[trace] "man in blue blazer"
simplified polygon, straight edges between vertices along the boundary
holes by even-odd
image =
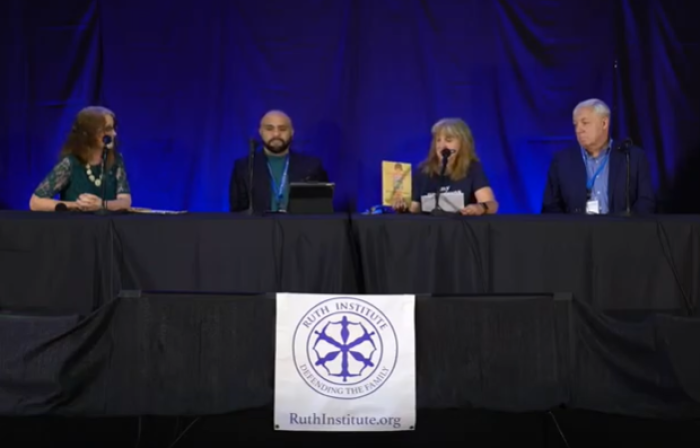
[[[263,145],[263,149],[255,153],[253,165],[253,187],[252,198],[254,213],[285,211],[287,207],[290,182],[328,182],[328,176],[319,158],[297,153],[290,150],[294,132],[291,120],[284,112],[273,110],[264,115],[261,121],[259,132]],[[235,161],[230,183],[229,199],[231,212],[236,212],[248,210],[250,193],[248,174],[249,157],[245,156]]]
[[[626,154],[621,148],[620,142],[613,142],[609,137],[610,109],[602,100],[591,99],[579,103],[574,110],[573,115],[576,136],[579,146],[556,153],[550,165],[542,207],[542,213],[620,214],[626,212],[626,190],[627,180]],[[634,214],[651,214],[655,212],[656,205],[648,162],[642,150],[635,146],[630,146],[630,180],[629,187],[630,211]]]

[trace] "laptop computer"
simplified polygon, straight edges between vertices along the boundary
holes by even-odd
[[[322,182],[294,182],[290,184],[287,212],[291,214],[334,214],[333,200],[335,184]]]

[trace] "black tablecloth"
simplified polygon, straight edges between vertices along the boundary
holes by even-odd
[[[126,290],[261,293],[283,291],[357,294],[356,253],[350,234],[350,222],[347,216],[309,217],[285,216],[253,217],[228,214],[192,214],[172,216],[148,215],[116,215],[105,217],[76,214],[0,212],[0,269],[7,281],[0,281],[0,309],[48,313],[88,314]]]
[[[696,217],[663,216],[633,219],[595,216],[503,216],[473,219],[438,218],[426,216],[389,215],[384,217],[358,216],[353,219],[353,232],[360,249],[363,289],[372,293],[464,294],[475,293],[507,294],[541,292],[567,292],[601,310],[630,309],[670,310],[687,310],[688,305],[697,305],[700,292],[700,220]]]
[[[422,216],[284,216],[249,217],[229,214],[193,214],[173,216],[134,215],[102,217],[67,214],[38,214],[3,211],[0,216],[0,308],[87,314],[125,290],[260,293],[274,292],[345,293],[498,294],[554,292],[570,293],[599,310],[633,309],[687,311],[699,302],[700,278],[697,274],[700,257],[700,219],[693,217],[622,218],[574,216],[505,216],[470,218],[441,218]]]
[[[125,216],[113,220],[115,244],[120,250],[119,270],[122,283],[118,289],[136,290],[259,293],[280,291],[295,292],[358,293],[348,219],[342,216],[303,218],[296,216],[272,217],[255,217],[225,214],[192,215],[178,216]]]
[[[700,322],[696,319],[651,314],[610,317],[593,312],[587,304],[564,296],[541,295],[526,296],[416,297],[417,407],[421,409],[477,408],[512,411],[542,411],[561,406],[647,417],[700,418],[700,369],[695,342],[700,335]],[[273,399],[275,303],[272,296],[146,294],[142,296],[116,299],[81,321],[73,316],[45,317],[0,314],[0,415],[208,415],[272,405]]]
[[[414,216],[243,217],[228,214],[168,216],[87,216],[68,214],[0,213],[0,413],[106,415],[164,414],[209,414],[270,405],[273,385],[274,301],[254,294],[282,291],[320,293],[432,293],[418,298],[416,316],[418,395],[419,408],[482,407],[499,410],[542,410],[560,405],[643,416],[698,417],[700,367],[694,344],[700,333],[697,319],[658,313],[686,314],[698,301],[698,220],[694,217],[662,217],[628,220],[605,217],[495,217],[467,219]],[[236,296],[221,291],[251,293]]]
[[[18,310],[28,309],[45,313],[87,313],[104,303],[106,299],[112,296],[112,283],[114,279],[110,262],[113,245],[110,236],[111,220],[92,216],[80,216],[65,214],[0,212],[0,310],[7,308]]]

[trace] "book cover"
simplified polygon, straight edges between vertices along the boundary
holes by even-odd
[[[411,189],[412,185],[411,176],[411,164],[393,161],[382,161],[382,205],[390,206],[402,199],[408,204],[411,200]]]

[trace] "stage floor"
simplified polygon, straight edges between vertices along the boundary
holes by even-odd
[[[501,413],[485,411],[419,411],[417,431],[401,433],[294,433],[274,431],[272,427],[272,410],[245,411],[221,416],[187,417],[156,417],[97,419],[32,418],[0,418],[0,430],[3,435],[2,448],[90,447],[171,448],[226,446],[233,447],[245,443],[255,446],[324,446],[339,441],[346,443],[380,442],[401,446],[427,446],[431,443],[460,443],[464,446],[483,448],[498,447],[566,448],[623,446],[628,447],[696,448],[700,443],[700,421],[676,422],[635,418],[581,411],[560,410],[552,412],[530,413]]]

